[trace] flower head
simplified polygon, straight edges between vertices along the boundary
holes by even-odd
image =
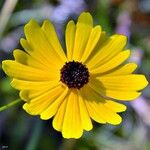
[[[113,100],[132,100],[138,97],[141,93],[139,90],[143,89],[148,83],[144,76],[145,75],[137,75],[133,73],[137,66],[135,63],[124,63],[128,58],[130,54],[130,50],[124,50],[127,40],[126,36],[120,35],[114,35],[110,37],[107,37],[105,32],[98,25],[94,27],[92,16],[88,13],[83,12],[78,18],[77,25],[71,20],[67,25],[65,34],[66,48],[66,54],[63,50],[59,41],[52,23],[47,20],[45,20],[41,28],[34,19],[28,22],[24,29],[26,39],[21,39],[21,44],[25,51],[17,49],[13,53],[15,60],[7,60],[3,61],[3,69],[7,75],[13,78],[11,85],[20,91],[20,96],[25,102],[23,109],[31,115],[40,115],[41,119],[46,120],[53,117],[53,126],[56,130],[61,131],[64,138],[79,138],[83,133],[83,129],[88,131],[92,129],[92,124],[91,119],[101,124],[109,123],[115,125],[119,124],[122,119],[117,113],[122,112],[126,110],[126,106]]]

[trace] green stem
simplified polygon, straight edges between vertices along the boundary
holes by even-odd
[[[20,99],[18,99],[14,101],[1,107],[0,108],[0,112],[5,110],[17,104],[23,100]]]

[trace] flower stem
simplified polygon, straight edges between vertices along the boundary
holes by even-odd
[[[14,101],[1,107],[0,108],[0,112],[5,110],[17,104],[23,100],[20,99],[18,99]]]

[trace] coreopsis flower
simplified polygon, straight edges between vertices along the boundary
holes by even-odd
[[[11,85],[20,91],[20,98],[25,101],[23,108],[26,112],[32,115],[40,115],[41,119],[46,120],[53,117],[53,126],[56,130],[61,131],[64,138],[78,138],[82,136],[84,130],[88,131],[92,129],[92,119],[97,122],[103,124],[108,123],[114,125],[120,124],[122,120],[118,113],[126,110],[126,106],[115,101],[119,100],[123,101],[126,100],[130,101],[136,98],[141,94],[140,90],[142,90],[148,83],[144,76],[145,75],[137,75],[133,73],[137,66],[135,63],[124,63],[130,55],[130,49],[124,50],[127,40],[126,36],[122,35],[115,35],[108,37],[104,31],[103,32],[100,25],[94,26],[92,16],[88,13],[83,12],[79,17],[76,24],[71,20],[67,25],[65,35],[66,48],[64,51],[61,45],[56,34],[54,27],[50,21],[46,20],[40,27],[34,19],[28,22],[25,26],[24,30],[26,39],[21,39],[21,44],[25,51],[17,49],[13,52],[15,60],[5,60],[2,64],[4,70],[7,75],[13,78]]]

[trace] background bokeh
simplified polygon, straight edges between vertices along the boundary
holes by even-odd
[[[76,20],[79,14],[83,11],[89,11],[93,16],[95,24],[100,24],[109,35],[116,33],[128,35],[128,47],[132,49],[132,55],[129,61],[137,62],[139,66],[137,73],[145,74],[148,80],[150,80],[150,4],[150,0],[0,0],[0,61],[12,58],[12,51],[16,48],[20,48],[19,39],[24,36],[23,31],[23,27],[31,18],[35,18],[40,24],[45,19],[50,19],[54,24],[63,46],[64,44],[64,33],[67,20],[73,19]],[[123,121],[119,126],[105,125],[101,125],[94,122],[94,127],[92,131],[88,132],[85,132],[81,139],[75,140],[72,139],[68,140],[62,138],[61,134],[53,129],[51,124],[52,120],[43,121],[39,119],[39,117],[28,115],[22,108],[22,103],[19,104],[0,113],[0,150],[6,149],[11,150],[150,150],[150,89],[148,86],[143,92],[142,96],[135,101],[126,103],[128,107],[127,111],[121,114]],[[8,78],[0,68],[0,107],[18,98],[18,91],[14,90],[9,84],[11,79]]]

